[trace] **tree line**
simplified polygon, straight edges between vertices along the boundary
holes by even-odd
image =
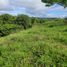
[[[18,32],[20,30],[24,30],[25,28],[25,30],[32,27],[34,25],[39,24],[43,24],[48,21],[53,20],[57,21],[56,20],[58,19],[54,18],[48,18],[50,19],[46,18],[40,18],[34,17],[30,17],[26,15],[21,14],[16,16],[15,16],[8,14],[3,14],[1,15],[0,16],[0,37],[3,36],[5,36],[9,34],[14,32]],[[67,23],[67,18],[66,19],[65,17],[64,22]],[[60,20],[61,20],[61,19],[60,18]]]
[[[9,34],[10,33],[14,31],[14,32],[19,30],[22,29],[27,29],[32,27],[34,23],[40,23],[44,21],[42,20],[41,20],[38,18],[30,17],[26,15],[21,14],[21,15],[14,16],[9,14],[4,14],[0,15],[0,36],[4,36]]]

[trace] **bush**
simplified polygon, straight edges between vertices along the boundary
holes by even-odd
[[[0,25],[0,36],[5,36],[15,31],[17,30],[15,29],[20,29],[21,27],[17,25],[13,24],[3,24],[5,25]]]
[[[30,28],[28,27],[31,27],[31,20],[28,16],[24,15],[18,15],[15,21],[16,23],[17,24],[21,25],[25,28],[24,29]]]

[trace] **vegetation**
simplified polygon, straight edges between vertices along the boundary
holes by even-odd
[[[0,37],[1,35],[0,40],[0,67],[67,67],[67,22],[66,18],[64,19],[52,19],[54,18],[49,19],[29,17],[25,15],[12,16],[7,14],[3,15],[1,15],[0,18]]]
[[[4,15],[0,15],[0,37],[5,36],[12,33],[18,32],[18,30],[21,30],[30,28],[34,25],[32,24],[42,23],[46,20],[42,19],[42,21],[40,18],[36,18],[32,17],[32,18],[26,15],[22,15],[14,16],[7,14],[2,14]]]
[[[4,36],[14,32],[17,32],[17,30],[25,29],[30,27],[30,23],[27,22],[31,22],[29,20],[30,18],[29,17],[25,15],[14,16],[7,14],[3,14],[5,15],[1,15],[0,18],[0,36]]]
[[[67,0],[42,0],[42,2],[44,2],[48,4],[49,5],[53,5],[51,4],[57,3],[61,5],[65,5],[63,6],[67,7]]]

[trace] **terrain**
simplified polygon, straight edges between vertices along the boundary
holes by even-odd
[[[17,32],[12,33],[6,36],[1,37],[0,40],[0,67],[67,67],[67,25],[66,20],[64,23],[64,20],[60,19],[61,20],[55,19],[57,20],[51,19],[50,21],[50,18],[47,22],[47,20],[42,23],[43,22],[37,23],[35,22],[31,28],[23,30],[22,29]]]

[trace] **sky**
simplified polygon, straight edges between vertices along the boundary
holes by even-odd
[[[44,3],[40,0],[0,0],[0,14],[8,13],[13,15],[24,14],[31,16],[38,17],[44,17],[53,18],[57,17],[55,18],[60,18],[67,17],[67,8],[65,8],[62,6],[58,4],[55,4],[49,7],[46,6],[46,3]]]

